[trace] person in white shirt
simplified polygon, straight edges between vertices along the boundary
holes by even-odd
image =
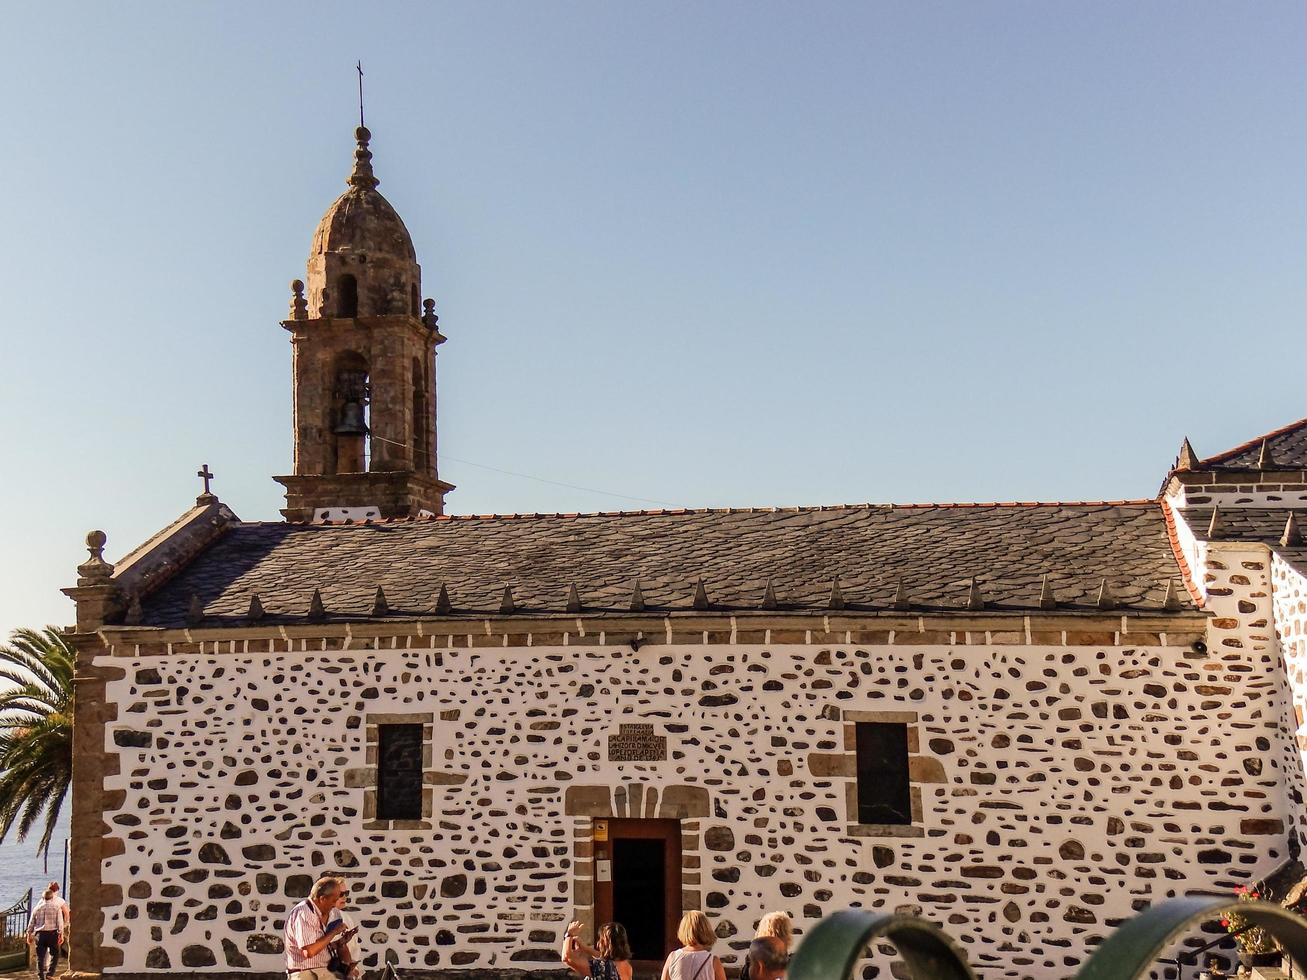
[[[361,969],[361,947],[357,939],[357,927],[351,916],[344,910],[350,897],[347,884],[343,878],[336,877],[337,888],[336,899],[329,916],[328,927],[335,921],[340,921],[347,934],[355,934],[341,944],[342,958],[349,967],[349,975],[352,980],[358,980]]]
[[[35,944],[35,957],[39,980],[46,980],[53,975],[57,965],[59,948],[64,939],[64,928],[66,924],[65,903],[56,900],[56,889],[47,886],[40,902],[32,909],[27,932],[28,944]],[[47,954],[50,963],[47,967]]]
[[[328,968],[331,943],[348,942],[354,934],[342,926],[330,931],[328,920],[340,887],[337,878],[323,877],[314,883],[309,897],[295,906],[287,917],[284,934],[287,980],[336,980]]]

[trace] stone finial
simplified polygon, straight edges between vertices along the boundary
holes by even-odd
[[[1299,546],[1303,544],[1303,538],[1299,528],[1294,512],[1290,511],[1282,535],[1279,540],[1281,545],[1285,547]]]
[[[320,622],[326,618],[325,606],[319,589],[315,588],[311,597],[307,614],[307,619],[311,622]]]
[[[139,594],[133,591],[130,596],[124,618],[124,623],[128,625],[139,625],[143,619],[143,611]]]
[[[846,603],[840,585],[838,575],[832,579],[831,589],[828,600],[828,608],[832,610],[842,610],[846,608]]]
[[[372,606],[370,612],[370,616],[375,617],[381,617],[386,616],[389,612],[389,606],[383,588],[379,585],[375,592]]]
[[[1168,579],[1164,596],[1162,603],[1162,608],[1167,611],[1180,611],[1182,608],[1182,602],[1176,587],[1174,579]]]
[[[78,585],[83,586],[109,584],[114,571],[114,566],[103,559],[103,552],[108,538],[104,531],[96,529],[89,532],[84,540],[90,557],[76,568],[79,574]]]
[[[372,157],[369,147],[371,135],[369,130],[362,125],[355,129],[356,146],[353,169],[347,181],[348,186],[372,189],[378,186],[379,180],[375,177],[371,163]]]
[[[452,610],[452,605],[446,585],[442,582],[434,606],[434,612],[438,615],[444,615],[449,614]]]
[[[701,611],[711,609],[711,605],[702,577],[696,583],[692,603],[692,608]]]
[[[1103,610],[1111,610],[1118,608],[1118,600],[1112,592],[1109,586],[1106,578],[1102,578],[1099,593],[1096,602],[1097,608]]]
[[[1178,471],[1189,471],[1201,468],[1201,461],[1195,452],[1187,436],[1183,441],[1174,469]]]
[[[1220,538],[1224,536],[1224,523],[1220,513],[1219,505],[1215,505],[1213,509],[1207,530],[1206,537],[1211,540]]]
[[[1048,610],[1056,608],[1058,604],[1051,584],[1046,573],[1042,578],[1040,595],[1038,604],[1040,609]]]
[[[899,576],[897,582],[896,590],[892,602],[892,608],[899,610],[904,610],[910,608],[910,603],[905,582],[903,577]]]
[[[1257,469],[1273,469],[1276,465],[1271,449],[1269,439],[1264,438],[1261,443],[1257,463]]]
[[[778,602],[771,577],[768,577],[765,590],[761,602],[761,608],[766,609],[773,610],[778,608]]]
[[[566,602],[565,611],[569,613],[580,613],[583,608],[576,584],[574,582],[570,584]]]
[[[971,580],[965,608],[969,610],[980,610],[985,608],[985,603],[977,579],[974,575]]]
[[[185,619],[188,626],[195,626],[200,624],[204,618],[204,606],[200,598],[197,594],[191,594]]]
[[[308,305],[305,296],[305,283],[299,279],[293,279],[290,285],[292,296],[290,307],[290,319],[295,320],[303,320],[308,318]]]
[[[434,300],[430,298],[426,298],[423,302],[423,312],[421,319],[422,323],[432,331],[438,330],[438,317],[434,310],[435,304]]]
[[[637,578],[634,584],[629,606],[630,611],[637,612],[645,611],[646,605],[639,579]]]
[[[251,595],[251,596],[246,616],[247,620],[254,621],[262,620],[266,614],[260,598],[257,593]]]
[[[505,584],[499,609],[499,614],[510,614],[515,612],[517,608],[512,589],[511,584]]]

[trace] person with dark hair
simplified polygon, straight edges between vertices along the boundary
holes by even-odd
[[[632,980],[633,971],[629,941],[625,928],[619,922],[607,922],[598,929],[595,947],[591,949],[579,940],[579,935],[583,927],[581,922],[573,921],[566,930],[561,951],[561,960],[574,972],[580,976],[592,980]]]
[[[775,936],[761,936],[754,939],[749,946],[740,980],[779,980],[783,975],[790,959],[784,941]]]

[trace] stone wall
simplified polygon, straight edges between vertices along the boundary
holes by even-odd
[[[1223,509],[1238,506],[1300,508],[1307,506],[1307,472],[1300,470],[1280,470],[1233,472],[1223,472],[1199,470],[1172,474],[1166,494],[1177,507],[1218,505]]]
[[[1280,722],[1288,737],[1280,761],[1284,771],[1284,789],[1289,805],[1285,815],[1288,826],[1296,823],[1299,841],[1307,836],[1307,811],[1302,804],[1307,792],[1307,726],[1303,725],[1307,707],[1307,579],[1261,542],[1229,540],[1200,540],[1185,519],[1184,508],[1172,510],[1178,550],[1182,553],[1211,618],[1209,644],[1213,664],[1224,662],[1230,672],[1246,672],[1256,664],[1268,672],[1267,686],[1278,687],[1277,708]],[[1269,493],[1263,488],[1240,504],[1255,507],[1282,506],[1274,487]],[[1208,502],[1190,497],[1189,502],[1198,505]]]
[[[119,808],[105,815],[103,962],[109,972],[278,971],[283,916],[318,874],[337,870],[353,878],[364,945],[419,970],[552,969],[565,920],[592,916],[588,804],[641,815],[683,817],[685,906],[700,904],[717,923],[720,953],[735,960],[764,910],[791,910],[800,933],[822,915],[851,905],[916,910],[957,936],[985,977],[1062,977],[1119,919],[1169,894],[1230,888],[1269,873],[1285,858],[1286,760],[1295,760],[1273,643],[1194,648],[1194,635],[1039,633],[1027,631],[1007,644],[976,634],[941,634],[933,645],[683,645],[455,648],[416,638],[379,651],[234,652],[97,658],[125,672],[105,688],[117,716],[105,729],[105,799]],[[915,715],[914,778],[921,799],[917,836],[867,836],[850,820],[846,725],[859,711]],[[411,824],[382,825],[367,811],[371,774],[369,715],[411,718],[430,727],[429,815]],[[652,724],[668,743],[665,762],[609,762],[609,739],[630,723]],[[887,959],[877,955],[863,975],[888,976]]]
[[[1271,562],[1274,604],[1274,622],[1285,669],[1285,674],[1292,700],[1291,717],[1288,722],[1294,732],[1303,768],[1307,772],[1307,577],[1276,555]],[[1307,837],[1307,810],[1299,806],[1297,811],[1301,838]]]

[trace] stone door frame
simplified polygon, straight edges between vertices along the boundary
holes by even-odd
[[[701,819],[711,815],[711,802],[707,788],[687,785],[660,786],[638,782],[629,782],[616,785],[575,785],[568,787],[564,797],[564,815],[572,818],[573,862],[573,918],[583,924],[583,934],[593,937],[595,928],[594,827],[596,819],[659,819],[680,821],[681,867],[681,912],[701,908]]]

